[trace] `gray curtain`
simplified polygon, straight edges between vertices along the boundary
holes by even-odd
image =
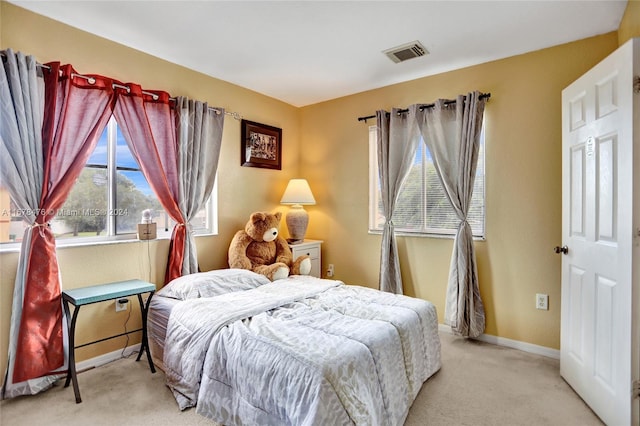
[[[0,69],[0,185],[8,191],[17,210],[21,212],[25,221],[30,225],[24,231],[14,287],[9,339],[8,364],[2,392],[3,399],[28,394],[34,394],[50,387],[57,378],[56,376],[47,376],[18,383],[12,381],[18,335],[22,313],[28,256],[26,254],[29,248],[42,192],[43,170],[42,130],[44,110],[44,80],[34,58],[8,49],[2,52],[3,65]]]
[[[483,333],[485,326],[485,314],[479,291],[477,268],[472,230],[467,220],[467,216],[473,191],[485,102],[478,91],[458,96],[455,103],[446,105],[444,100],[438,100],[433,107],[421,110],[419,105],[415,105],[410,108],[410,115],[415,116],[423,138],[431,154],[437,171],[449,200],[460,222],[455,237],[451,261],[445,308],[445,323],[451,326],[455,333],[468,337],[476,337]]]
[[[190,224],[199,210],[204,206],[211,194],[214,186],[220,152],[224,120],[224,110],[209,108],[207,104],[182,97],[177,97],[176,104],[176,128],[178,144],[179,202],[179,207],[186,223]],[[184,251],[182,275],[198,272],[197,251],[192,232],[187,232]]]
[[[418,130],[413,121],[409,119],[408,114],[399,114],[397,109],[393,109],[390,114],[385,111],[377,111],[377,137],[378,165],[380,177],[382,205],[385,218],[385,224],[383,230],[381,249],[379,284],[380,290],[398,294],[403,294],[403,288],[394,227],[392,218],[400,189],[411,167],[420,138]]]

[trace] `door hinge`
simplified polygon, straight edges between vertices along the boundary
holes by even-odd
[[[633,80],[633,90],[635,94],[640,93],[640,76],[635,76]]]
[[[633,399],[640,398],[640,381],[637,380],[633,382],[633,391],[632,395]]]

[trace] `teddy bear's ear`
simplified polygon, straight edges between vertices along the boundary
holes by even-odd
[[[250,219],[252,223],[256,223],[257,222],[262,221],[266,218],[265,213],[261,212],[256,212],[251,215]]]
[[[273,215],[276,217],[277,221],[280,221],[282,216],[282,213],[281,212],[277,212]]]

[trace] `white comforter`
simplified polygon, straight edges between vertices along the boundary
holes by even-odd
[[[224,424],[286,425],[325,425],[329,424],[398,425],[404,422],[410,406],[425,380],[440,368],[440,344],[437,332],[437,317],[435,307],[427,301],[310,277],[292,277],[252,289],[209,298],[190,299],[177,304],[169,319],[163,360],[168,383],[181,409],[196,405],[199,413]]]

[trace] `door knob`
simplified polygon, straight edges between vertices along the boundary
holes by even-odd
[[[566,245],[561,247],[559,246],[554,247],[554,252],[557,254],[562,253],[566,255],[567,254],[569,250],[567,246]]]

